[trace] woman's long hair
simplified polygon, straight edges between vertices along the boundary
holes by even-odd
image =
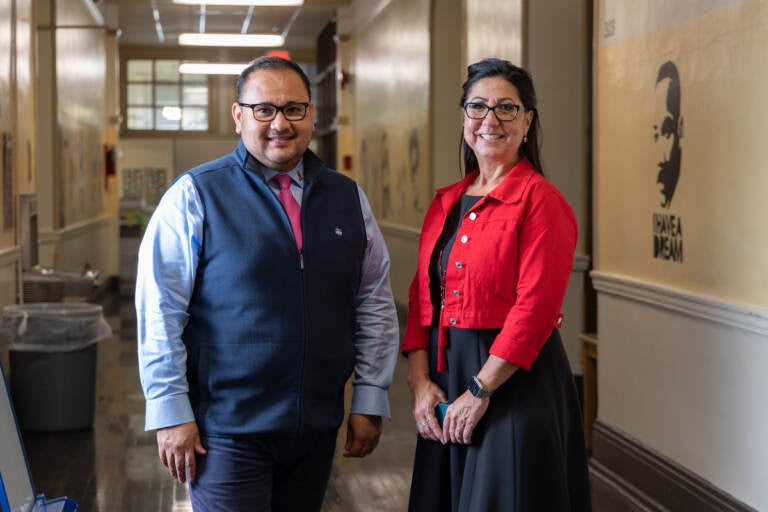
[[[506,80],[516,88],[525,109],[533,111],[534,115],[527,135],[528,141],[521,144],[519,151],[520,157],[526,157],[536,171],[543,174],[540,156],[540,145],[541,131],[537,106],[536,94],[531,76],[527,71],[504,60],[496,58],[488,58],[468,66],[468,77],[462,86],[462,93],[460,105],[463,109],[471,90],[475,83],[482,79],[500,76]],[[464,141],[463,130],[460,136],[460,159],[463,159],[463,174],[465,175],[478,167],[478,161],[473,149]],[[519,114],[524,116],[524,111]]]

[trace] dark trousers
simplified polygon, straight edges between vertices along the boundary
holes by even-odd
[[[194,512],[273,512],[316,511],[320,510],[330,475],[337,432],[335,431],[307,434],[297,438],[220,437],[202,436],[202,442],[207,451],[207,455],[197,455],[197,479],[188,485]]]

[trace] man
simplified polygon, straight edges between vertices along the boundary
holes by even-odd
[[[307,77],[295,63],[270,56],[255,60],[239,76],[232,112],[240,142],[233,153],[186,172],[169,188],[151,219],[140,248],[136,292],[140,374],[146,398],[146,430],[156,430],[160,460],[179,483],[188,480],[194,511],[319,511],[330,473],[337,431],[344,417],[344,382],[355,372],[344,456],[363,457],[374,449],[381,433],[381,418],[390,414],[386,396],[398,351],[398,327],[389,281],[389,256],[365,195],[353,181],[327,168],[309,149],[315,114]]]
[[[669,208],[679,179],[681,164],[681,153],[680,140],[682,136],[683,120],[681,116],[681,90],[679,74],[676,65],[671,61],[666,61],[659,69],[656,82],[656,88],[663,96],[663,104],[658,117],[662,117],[662,122],[654,127],[654,141],[661,145],[662,157],[661,161],[657,164],[659,169],[657,181],[662,198],[661,207]],[[665,93],[663,87],[659,88],[659,84],[668,79]]]

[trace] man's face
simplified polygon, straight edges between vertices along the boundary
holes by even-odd
[[[654,119],[658,120],[653,129],[653,137],[658,150],[656,154],[660,159],[657,164],[659,171],[657,177],[657,184],[662,197],[661,206],[669,208],[679,177],[681,160],[680,140],[680,121],[668,109],[667,102],[671,80],[665,79],[657,83],[654,104]]]
[[[288,171],[298,164],[310,143],[314,127],[315,109],[309,99],[306,87],[300,76],[294,70],[259,70],[251,73],[243,87],[239,102],[249,104],[268,103],[281,107],[289,103],[310,103],[305,118],[298,121],[287,121],[282,112],[278,112],[274,120],[266,122],[256,121],[251,108],[239,106],[236,102],[232,107],[232,115],[235,122],[235,127],[249,153],[264,165],[275,170]]]
[[[671,150],[675,136],[677,121],[667,109],[667,102],[668,88],[670,83],[670,79],[664,79],[657,84],[654,96],[654,119],[658,122],[654,126],[653,134],[654,140],[658,149],[657,156],[660,157],[659,163],[669,161]]]

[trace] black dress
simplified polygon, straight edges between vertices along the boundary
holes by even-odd
[[[443,444],[418,437],[415,456],[409,507],[410,512],[591,511],[586,455],[581,414],[574,379],[558,332],[555,328],[529,371],[519,370],[491,395],[489,408],[474,431],[471,445]],[[448,329],[449,342],[446,351],[447,372],[437,372],[437,328],[432,328],[430,345],[430,376],[446,393],[450,402],[465,392],[468,381],[478,372],[489,356],[490,349],[499,329]],[[480,197],[463,196],[455,212],[449,218],[430,265],[433,303],[439,307],[439,280],[434,279],[444,268],[439,254],[448,254],[462,217]]]

